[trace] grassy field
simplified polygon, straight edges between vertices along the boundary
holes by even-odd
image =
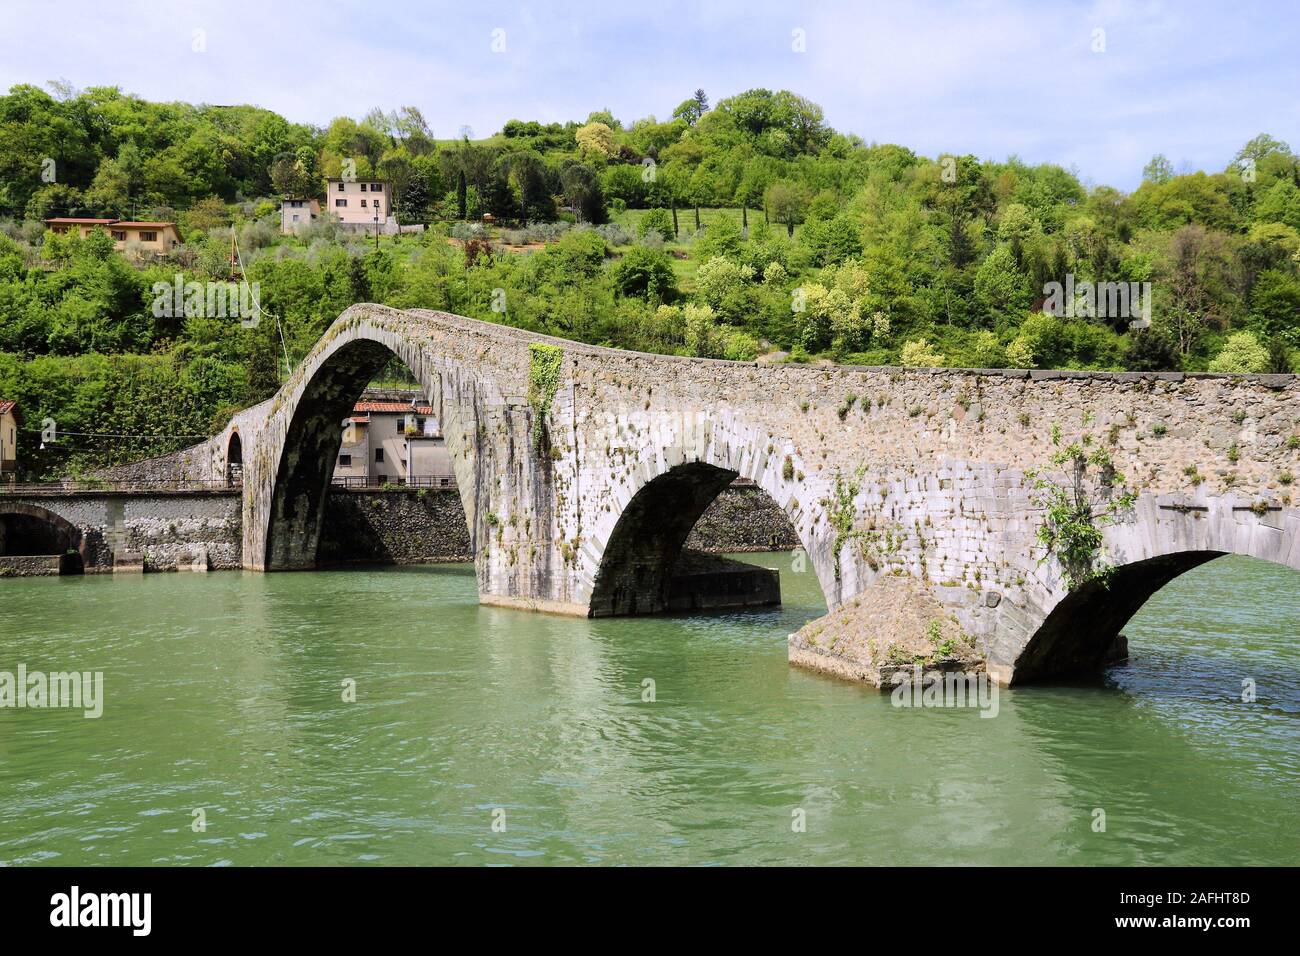
[[[695,290],[695,275],[702,264],[697,257],[691,254],[693,243],[690,238],[695,230],[694,208],[678,208],[678,228],[682,241],[667,241],[666,248],[671,252],[688,252],[687,258],[673,257],[673,267],[678,279],[679,286],[683,292],[689,293]],[[712,224],[727,218],[740,227],[742,219],[740,208],[701,207],[700,212],[701,226],[706,229]],[[636,237],[639,233],[640,222],[649,210],[630,209],[619,213],[611,213],[611,220]],[[748,213],[750,227],[763,221],[763,210],[750,209]],[[628,247],[620,247],[613,250],[619,252]],[[776,229],[784,229],[777,224]]]
[[[742,218],[740,209],[726,208],[702,208],[700,212],[701,225],[706,228],[712,223],[725,219],[729,219],[739,226]],[[641,220],[650,211],[643,209],[629,209],[619,213],[611,213],[611,220],[634,234],[638,232]],[[695,231],[694,210],[689,207],[680,207],[678,211],[678,226],[680,232],[685,233]],[[763,221],[763,211],[750,209],[748,213],[750,225]]]
[[[702,263],[692,254],[695,223],[693,208],[687,207],[678,209],[679,240],[668,239],[664,248],[673,255],[673,267],[682,290],[688,293],[694,290],[695,276]],[[638,236],[641,221],[649,211],[644,209],[629,209],[622,212],[610,212],[610,221],[622,227],[635,243]],[[702,207],[700,211],[700,225],[704,228],[727,218],[739,227],[742,219],[740,208]],[[538,245],[514,246],[504,244],[501,238],[502,228],[494,226],[486,228],[485,236],[511,254],[525,254],[536,249]],[[750,209],[748,213],[750,227],[763,221],[762,209]],[[631,248],[631,243],[611,246],[609,251],[617,257]],[[784,227],[775,223],[773,228],[784,234]]]

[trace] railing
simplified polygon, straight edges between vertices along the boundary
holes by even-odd
[[[63,479],[44,482],[0,482],[0,494],[13,496],[46,493],[90,493],[99,492],[122,493],[152,493],[235,490],[243,486],[240,481],[181,479]]]
[[[333,476],[332,486],[349,489],[362,488],[404,487],[419,488],[456,488],[455,477],[445,476],[415,476],[410,478],[367,476]]]

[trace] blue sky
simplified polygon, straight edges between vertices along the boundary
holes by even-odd
[[[215,103],[251,102],[307,123],[409,104],[420,107],[438,136],[453,136],[463,124],[486,136],[511,117],[544,120],[584,119],[590,111],[607,107],[626,123],[651,113],[663,119],[698,86],[715,100],[753,86],[796,91],[823,105],[829,124],[870,141],[897,142],[930,156],[951,152],[1074,166],[1085,180],[1134,189],[1147,159],[1163,152],[1179,167],[1221,170],[1249,137],[1266,131],[1300,149],[1300,5],[1292,2],[1013,2],[779,3],[760,0],[715,0],[701,5],[664,2],[543,3],[341,2],[178,2],[8,0],[0,26],[0,87],[65,78],[76,86],[115,85],[147,98]],[[492,52],[494,30],[504,31],[504,52]],[[796,29],[804,32],[805,52],[793,50]]]

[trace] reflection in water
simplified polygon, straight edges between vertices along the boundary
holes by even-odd
[[[1217,560],[1173,582],[1128,627],[1135,660],[1092,685],[1003,690],[997,719],[980,719],[976,710],[894,709],[887,695],[788,667],[784,637],[825,608],[811,573],[796,574],[779,555],[748,559],[781,566],[785,606],[715,616],[579,620],[479,607],[468,566],[270,575],[232,574],[4,581],[6,613],[0,620],[0,666],[105,671],[106,715],[95,721],[69,711],[0,711],[0,862],[119,863],[906,863],[1293,863],[1297,860],[1300,686],[1294,637],[1300,613],[1293,572],[1242,559]],[[1247,676],[1259,686],[1256,704],[1239,700]],[[1106,810],[1106,833],[1092,832],[1093,808]],[[207,832],[190,830],[195,808],[206,810]],[[807,832],[792,832],[794,810],[806,813]],[[506,832],[491,829],[495,810],[505,810]],[[342,700],[347,679],[356,680],[356,703]],[[641,700],[646,681],[653,681],[654,703]]]

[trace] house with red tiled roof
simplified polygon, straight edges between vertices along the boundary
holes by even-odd
[[[71,217],[55,217],[45,220],[46,226],[56,233],[76,231],[83,239],[96,229],[107,229],[118,251],[129,248],[149,253],[164,254],[171,251],[182,242],[178,227],[174,222],[162,221],[131,221],[115,219]]]
[[[17,432],[23,422],[14,400],[0,400],[0,476],[9,481],[14,481],[17,469]]]
[[[449,452],[433,408],[419,392],[402,390],[367,390],[354,405],[351,415],[342,423],[343,433],[334,472],[334,484],[350,486],[412,485],[426,487],[452,486],[454,482]]]

